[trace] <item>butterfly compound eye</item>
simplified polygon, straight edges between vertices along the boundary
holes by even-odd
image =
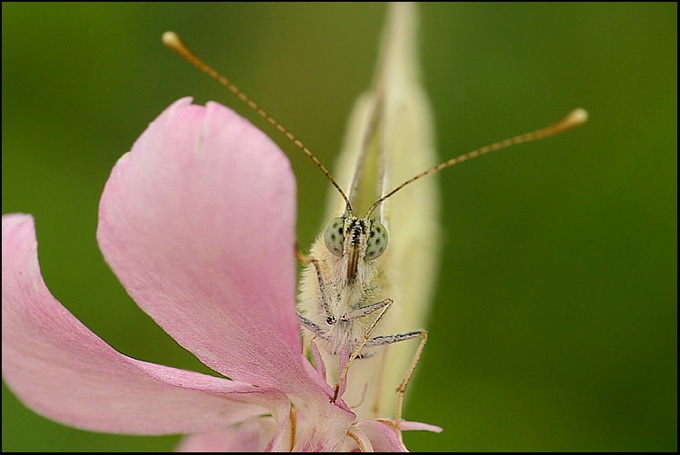
[[[335,218],[329,223],[324,232],[324,241],[329,251],[336,256],[342,256],[344,239],[344,218],[340,217]]]
[[[365,258],[367,260],[374,260],[383,254],[388,244],[388,235],[387,230],[381,223],[376,220],[373,220],[367,242],[367,248]]]

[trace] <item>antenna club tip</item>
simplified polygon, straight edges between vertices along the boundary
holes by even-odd
[[[162,38],[162,42],[167,46],[171,48],[176,48],[180,43],[181,45],[181,41],[179,37],[176,33],[171,31],[168,31],[163,33]]]
[[[581,108],[577,108],[570,113],[567,117],[569,123],[576,125],[580,125],[584,123],[588,120],[589,115],[586,110]]]

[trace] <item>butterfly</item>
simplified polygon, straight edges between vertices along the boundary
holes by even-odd
[[[217,80],[250,106],[291,141],[316,164],[334,188],[327,213],[328,222],[307,255],[298,250],[297,257],[307,265],[301,276],[298,315],[301,327],[319,370],[325,372],[327,382],[335,387],[332,402],[343,397],[360,419],[384,416],[396,405],[395,425],[398,430],[402,416],[404,394],[427,340],[425,325],[437,268],[440,231],[438,217],[439,207],[436,180],[425,177],[466,160],[510,146],[555,135],[582,124],[587,120],[587,112],[578,108],[558,122],[542,129],[501,141],[435,165],[431,111],[424,90],[417,78],[416,13],[414,4],[392,4],[384,33],[380,59],[372,89],[357,101],[340,161],[337,180],[303,143],[228,80],[210,67],[188,49],[174,32],[164,34],[163,41],[188,61]],[[348,181],[346,193],[337,181]]]

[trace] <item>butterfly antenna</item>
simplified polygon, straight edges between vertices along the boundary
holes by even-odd
[[[282,125],[271,116],[230,81],[208,65],[190,50],[183,42],[175,32],[164,32],[162,39],[163,43],[197,68],[210,76],[224,86],[252,108],[262,117],[294,143],[297,147],[311,159],[339,192],[349,208],[351,213],[351,205],[347,197],[344,192],[333,178],[329,172],[306,146]]]
[[[587,111],[579,108],[574,110],[561,120],[549,126],[539,130],[521,135],[498,142],[454,158],[444,162],[421,173],[406,181],[376,201],[369,210],[366,216],[367,217],[385,200],[409,184],[421,178],[464,161],[501,149],[511,146],[544,138],[559,134],[581,125],[587,121],[588,115]]]

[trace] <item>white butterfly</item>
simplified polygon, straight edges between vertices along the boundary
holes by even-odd
[[[329,204],[327,216],[330,221],[311,249],[308,257],[298,251],[298,258],[309,264],[303,273],[299,303],[299,318],[309,343],[313,342],[323,358],[328,384],[335,384],[334,400],[338,398],[345,380],[347,385],[343,398],[362,419],[388,415],[396,403],[396,427],[401,420],[404,393],[426,341],[425,324],[438,264],[439,224],[438,190],[434,179],[428,178],[411,185],[414,181],[468,159],[509,146],[558,134],[586,122],[587,112],[579,108],[560,121],[543,129],[499,142],[435,165],[430,107],[417,77],[415,4],[393,3],[390,9],[373,90],[359,98],[351,118],[346,144],[340,158],[338,180],[349,182],[347,194],[321,163],[302,143],[229,81],[200,60],[170,31],[163,36],[164,42],[190,62],[223,84],[290,139],[315,162],[335,188]],[[401,343],[420,338],[420,343]]]

